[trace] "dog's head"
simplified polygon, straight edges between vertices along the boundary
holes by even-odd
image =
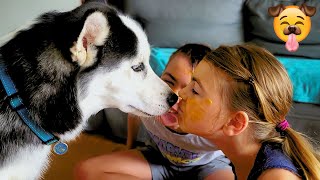
[[[270,7],[268,10],[269,14],[274,17],[274,30],[276,34],[281,40],[285,42],[289,42],[288,45],[295,46],[297,45],[297,43],[305,39],[309,33],[311,29],[311,22],[310,17],[314,15],[317,8],[308,6],[305,3],[300,6],[287,6],[285,7],[281,4],[274,7]],[[288,47],[286,49],[294,51],[299,47],[294,48]]]
[[[82,71],[80,72],[79,93],[80,108],[87,113],[109,107],[118,108],[123,111],[142,116],[159,115],[165,112],[177,101],[177,97],[171,90],[154,72],[149,65],[150,47],[146,36],[140,25],[130,18],[112,10],[106,11],[92,11],[86,18],[82,29],[77,39],[70,49],[72,60],[80,65]]]

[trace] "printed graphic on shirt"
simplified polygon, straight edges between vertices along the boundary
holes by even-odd
[[[153,140],[157,145],[159,149],[163,155],[164,156],[173,163],[177,165],[186,165],[195,162],[199,160],[201,154],[192,152],[181,148],[177,146],[176,146],[171,143],[159,138],[159,137],[148,131],[149,134]]]

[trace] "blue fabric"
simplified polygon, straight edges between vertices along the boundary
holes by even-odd
[[[157,47],[151,49],[151,51],[150,64],[152,68],[158,76],[161,76],[162,73],[165,68],[168,61],[172,53],[176,51],[176,49],[174,48],[155,48]]]
[[[271,143],[263,143],[258,153],[253,167],[250,172],[250,173],[247,179],[249,180],[258,179],[258,178],[265,170],[274,168],[278,168],[287,170],[295,174],[300,177],[302,177],[301,173],[291,160],[283,151],[281,147],[281,144]]]
[[[290,78],[293,84],[293,99],[298,102],[309,103],[320,104],[320,59],[315,59],[297,58],[289,57],[277,56],[278,60],[282,63],[288,72]]]
[[[320,104],[320,59],[295,58],[291,57],[280,56],[276,56],[278,60],[282,63],[288,72],[290,78],[293,84],[293,100],[297,102],[317,104]],[[174,48],[162,48],[156,47],[152,49],[150,62],[151,66],[158,76],[160,76],[166,65],[168,61],[170,56],[176,49]]]

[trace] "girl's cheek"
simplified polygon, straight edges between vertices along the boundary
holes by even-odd
[[[186,109],[185,111],[187,115],[186,119],[188,119],[192,121],[192,122],[196,121],[203,120],[203,119],[206,115],[207,111],[212,103],[212,100],[210,99],[204,99],[188,98],[186,102]]]
[[[183,73],[191,77],[193,74],[192,69],[191,71],[187,69],[185,69]]]

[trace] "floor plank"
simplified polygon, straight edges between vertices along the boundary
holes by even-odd
[[[89,158],[95,156],[113,152],[125,149],[125,145],[118,143],[116,143],[101,136],[83,133],[79,137],[70,143],[68,143],[69,149],[67,153],[61,156],[56,154],[52,153],[50,166],[46,172],[43,176],[42,180],[73,180],[73,169],[77,163],[81,161]]]

